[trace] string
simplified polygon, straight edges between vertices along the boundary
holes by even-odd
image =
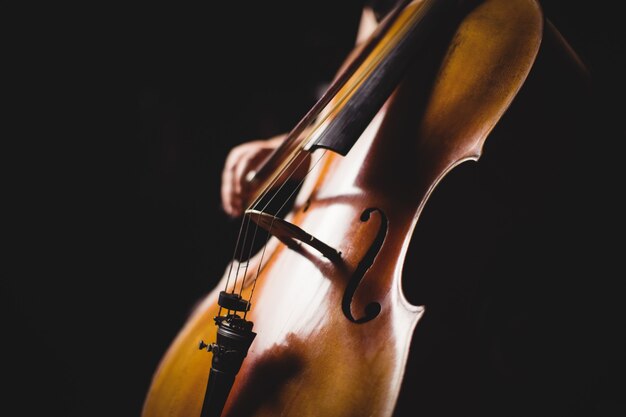
[[[242,220],[240,227],[234,250],[233,256],[229,267],[229,271],[227,275],[227,278],[224,290],[226,292],[228,291],[228,287],[232,271],[236,256],[237,250],[241,236],[242,231],[244,222]],[[220,316],[222,311],[221,305],[218,311],[218,316]],[[230,315],[230,310],[228,312]]]
[[[242,220],[232,259],[227,278],[225,289],[225,291],[228,291],[228,286],[230,281],[235,260],[237,260],[238,265],[236,270],[232,293],[236,293],[236,286],[241,265],[241,259],[243,259],[243,253],[247,239],[250,219],[250,215],[246,214]],[[276,176],[273,178],[271,183],[257,200],[259,201],[271,192],[271,190],[274,185],[287,169],[289,169],[298,155],[298,153],[294,152],[290,159]],[[287,178],[276,191],[269,202],[271,202],[282,189],[286,183],[293,175],[304,161],[306,159],[302,159],[296,167],[287,177]],[[249,254],[244,271],[244,282],[252,249],[253,248],[259,226],[255,224],[255,229],[253,239],[250,245],[250,249]],[[239,248],[241,233],[243,230],[244,223],[246,223],[246,231],[244,234],[243,242],[241,244],[240,259],[237,259],[236,255]],[[267,208],[267,204],[263,209],[262,212]],[[240,294],[243,289],[243,282],[242,284]],[[254,204],[246,210],[253,208]],[[302,152],[301,148],[298,152]]]
[[[307,146],[311,141],[314,133],[321,123],[326,120],[328,116],[326,116],[307,136],[303,141],[304,143],[298,150],[294,150],[290,156],[290,158],[281,169],[278,174],[274,175],[270,183],[256,200],[246,210],[254,209],[272,190],[274,186],[282,175],[291,167],[298,156],[303,152],[303,148]],[[246,219],[248,223],[246,227],[240,253],[240,259],[237,259],[238,265],[233,286],[233,293],[236,293],[236,286],[243,257],[243,252],[247,240],[250,215],[246,213],[244,217],[248,217],[242,222],[240,229],[227,280],[226,292],[232,271],[232,267],[235,261],[237,250],[239,247],[241,232],[243,229],[243,224]],[[260,211],[264,213],[267,208],[291,178],[306,159],[304,157],[287,176],[287,177],[274,193],[274,194]],[[241,295],[244,287],[246,273],[247,273],[249,262],[259,226],[256,224],[246,264],[239,294]],[[280,211],[295,191],[295,189],[281,206]],[[304,175],[304,179],[312,171],[310,170]],[[298,186],[302,185],[303,179]]]
[[[249,264],[259,226],[256,223],[254,234],[250,246],[247,260],[243,275],[242,281],[239,293],[240,297],[244,288]],[[288,176],[286,180],[282,183],[271,198],[261,210],[261,213],[264,213],[266,209],[273,200],[280,192],[294,174],[306,159],[302,159],[296,166]],[[277,214],[281,210],[302,184],[304,180],[309,174],[315,166],[319,160],[309,169],[302,179],[286,199],[277,211]],[[281,176],[283,172],[293,164],[297,156],[296,154],[278,176],[274,178],[273,184],[277,178]],[[268,238],[264,246],[267,244],[271,230],[271,225],[268,231]],[[247,214],[249,222],[251,214]],[[235,286],[233,286],[233,292],[235,292]],[[267,189],[265,195],[268,195]],[[255,206],[253,204],[249,209]],[[235,284],[236,286],[237,279],[236,277]],[[246,231],[246,237],[247,235],[247,229]],[[261,262],[263,257],[261,256]]]
[[[242,221],[242,227],[244,222],[246,223],[246,230],[244,234],[244,241],[242,244],[240,252],[240,256],[238,262],[237,270],[236,270],[232,293],[235,293],[240,269],[241,265],[241,259],[243,259],[243,253],[244,251],[246,238],[248,234],[248,230],[250,225],[250,216],[246,216],[246,220]],[[254,241],[251,244],[251,248],[254,242]],[[255,236],[256,234],[256,227],[255,229]],[[249,258],[248,261],[249,263]]]
[[[271,236],[271,231],[274,223],[275,217],[273,217],[268,230],[268,234],[264,245],[262,251],[257,270],[254,280],[250,295],[248,299],[249,303],[252,300],[256,286],[261,270],[263,264],[263,260],[268,243]],[[289,197],[285,201],[281,207],[282,208],[291,197],[300,187],[308,176],[318,164],[323,157],[328,151],[324,150],[317,160],[313,164],[291,193]],[[246,311],[243,318],[245,319],[248,311]],[[273,199],[276,195],[271,198]],[[245,275],[244,280],[245,282]],[[243,283],[242,288],[243,290]]]

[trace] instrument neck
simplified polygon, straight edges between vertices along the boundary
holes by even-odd
[[[412,59],[441,22],[446,21],[445,15],[454,9],[457,0],[431,0],[415,1],[403,1],[384,19],[357,56],[341,74],[316,104],[289,134],[284,143],[273,152],[249,181],[252,189],[259,190],[253,198],[251,208],[258,203],[283,173],[288,172],[303,150],[312,151],[318,148],[325,148],[345,156],[390,95],[399,82]]]

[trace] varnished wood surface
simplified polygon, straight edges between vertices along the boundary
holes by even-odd
[[[390,416],[393,412],[405,370],[411,335],[424,309],[407,303],[400,288],[401,270],[410,235],[429,196],[442,177],[462,161],[479,158],[482,145],[523,84],[539,50],[543,27],[541,12],[533,0],[489,0],[482,3],[466,17],[454,35],[433,83],[416,61],[414,70],[345,158],[326,154],[301,191],[289,220],[342,253],[342,262],[333,263],[305,247],[294,251],[272,240],[262,264],[250,315],[257,336],[240,371],[224,411],[224,416]],[[143,417],[200,415],[212,355],[197,349],[199,340],[214,341],[217,286],[196,310],[168,350],[156,372],[143,408]],[[382,212],[389,224],[379,253],[354,294],[350,307],[353,317],[361,317],[366,305],[374,301],[381,305],[380,315],[365,323],[355,323],[341,310],[346,286],[383,224]],[[361,220],[362,212],[370,207],[378,209],[368,221]],[[250,271],[256,270],[257,256]]]

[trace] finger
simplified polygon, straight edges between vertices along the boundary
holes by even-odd
[[[241,154],[236,164],[232,167],[230,176],[231,190],[230,196],[231,202],[230,200],[231,209],[234,215],[239,215],[243,212],[244,196],[244,177],[250,163],[250,151]]]
[[[225,166],[222,172],[221,193],[224,210],[231,216],[236,216],[235,209],[235,190],[233,186],[235,180],[234,175],[236,165],[241,156],[242,153],[240,149],[235,149],[229,153],[226,161]]]
[[[242,145],[232,149],[228,155],[222,173],[221,192],[222,206],[226,213],[233,217],[237,216],[239,214],[241,205],[239,201],[240,188],[237,184],[237,179],[235,174],[239,163],[246,155],[249,151],[249,147],[245,145]]]
[[[238,163],[234,168],[234,172],[233,175],[235,180],[233,184],[235,194],[243,197],[244,192],[246,187],[245,177],[250,168],[252,160],[252,155],[249,153],[241,157]]]

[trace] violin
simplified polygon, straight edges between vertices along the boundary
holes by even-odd
[[[219,284],[195,309],[159,363],[144,403],[142,417],[177,416],[400,416],[401,388],[419,376],[419,369],[407,366],[414,351],[414,333],[429,306],[410,303],[403,276],[409,246],[431,195],[448,174],[467,161],[479,161],[487,139],[522,141],[519,125],[527,122],[529,112],[539,109],[547,82],[562,89],[551,93],[567,103],[567,98],[583,91],[584,68],[534,0],[491,0],[462,2],[451,0],[404,0],[387,15],[368,42],[357,50],[325,94],[291,131],[284,142],[248,180],[256,191],[247,203],[233,256]],[[292,189],[286,186],[291,176],[304,162],[309,164],[305,178]],[[285,216],[278,215],[293,195],[293,205]],[[570,108],[564,105],[559,112],[566,118]]]

